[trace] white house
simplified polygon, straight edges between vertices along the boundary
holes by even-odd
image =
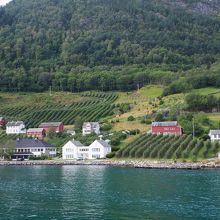
[[[213,141],[220,141],[220,130],[210,130],[208,136],[209,134],[209,136],[212,142]]]
[[[64,160],[83,159],[90,159],[105,158],[107,154],[111,152],[111,147],[108,143],[103,140],[98,140],[94,141],[91,145],[87,146],[85,146],[78,141],[72,140],[71,140],[64,145],[62,149],[62,157]]]
[[[83,135],[91,134],[93,133],[100,134],[100,124],[97,122],[86,122],[83,124],[82,131]]]
[[[111,147],[106,141],[102,140],[95,140],[89,147],[89,159],[92,159],[105,158],[107,154],[111,152]]]
[[[25,125],[23,121],[10,121],[12,122],[8,122],[6,125],[6,134],[25,134],[26,132]]]
[[[66,160],[73,159],[85,159],[89,157],[88,152],[89,154],[89,148],[86,146],[85,146],[78,141],[72,140],[70,140],[63,146],[62,151],[62,158]]]
[[[14,159],[20,159],[18,158],[28,159],[30,156],[35,157],[39,157],[43,155],[46,155],[50,157],[55,157],[56,155],[56,148],[52,145],[44,141],[36,139],[17,139],[15,144],[15,148],[14,153],[12,157]]]
[[[218,158],[220,161],[220,151],[218,154]]]

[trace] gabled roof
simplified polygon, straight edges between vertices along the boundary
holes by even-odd
[[[61,125],[63,123],[61,122],[43,122],[45,123],[41,123],[39,126],[39,128],[44,127],[56,127]]]
[[[85,146],[80,142],[75,140],[71,140],[71,141],[76,147],[80,147]]]
[[[87,127],[88,125],[92,127],[96,127],[99,126],[99,122],[84,122],[83,124],[83,128]]]
[[[54,146],[44,141],[36,139],[17,139],[16,142],[16,148],[40,148],[44,147],[46,148],[50,148],[54,147]]]
[[[169,121],[165,122],[152,122],[152,126],[177,126],[178,125],[177,121]]]
[[[209,135],[220,135],[220,130],[210,130],[209,133]]]
[[[45,128],[30,128],[26,131],[32,133],[38,132],[41,132],[42,133],[44,129]]]
[[[9,122],[5,125],[8,126],[17,126],[24,125],[24,122],[22,121],[13,121]]]
[[[102,140],[95,140],[102,145],[104,147],[111,147],[106,141]]]

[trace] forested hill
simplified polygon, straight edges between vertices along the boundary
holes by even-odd
[[[161,66],[167,70],[183,70],[193,68],[204,64],[208,66],[219,58],[220,50],[220,17],[220,4],[218,0],[14,0],[6,6],[0,9],[0,90],[30,90],[38,91],[47,89],[51,85],[56,89],[70,90],[95,89],[101,88],[106,90],[117,89],[124,83],[128,85],[127,81],[131,79],[122,74],[121,84],[116,85],[121,76],[112,76],[124,66],[135,65],[142,70]],[[86,86],[83,77],[87,80],[94,80]],[[106,86],[105,81],[111,81],[111,85]],[[104,76],[100,82],[100,76]]]

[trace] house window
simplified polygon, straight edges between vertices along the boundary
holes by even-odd
[[[100,148],[92,148],[92,152],[100,152]]]

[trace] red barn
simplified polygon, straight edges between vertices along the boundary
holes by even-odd
[[[44,128],[29,128],[27,131],[27,136],[30,137],[35,138],[42,139],[46,136],[46,132]]]
[[[6,125],[7,124],[7,120],[5,118],[1,117],[0,118],[0,127],[2,127]]]
[[[44,128],[46,132],[47,135],[50,131],[54,132],[59,133],[64,131],[64,126],[63,122],[50,122],[46,123],[41,123],[39,126],[39,128]]]
[[[171,121],[169,122],[153,122],[152,125],[151,130],[152,134],[156,134],[171,135],[182,135],[182,127],[178,125],[177,121]]]

